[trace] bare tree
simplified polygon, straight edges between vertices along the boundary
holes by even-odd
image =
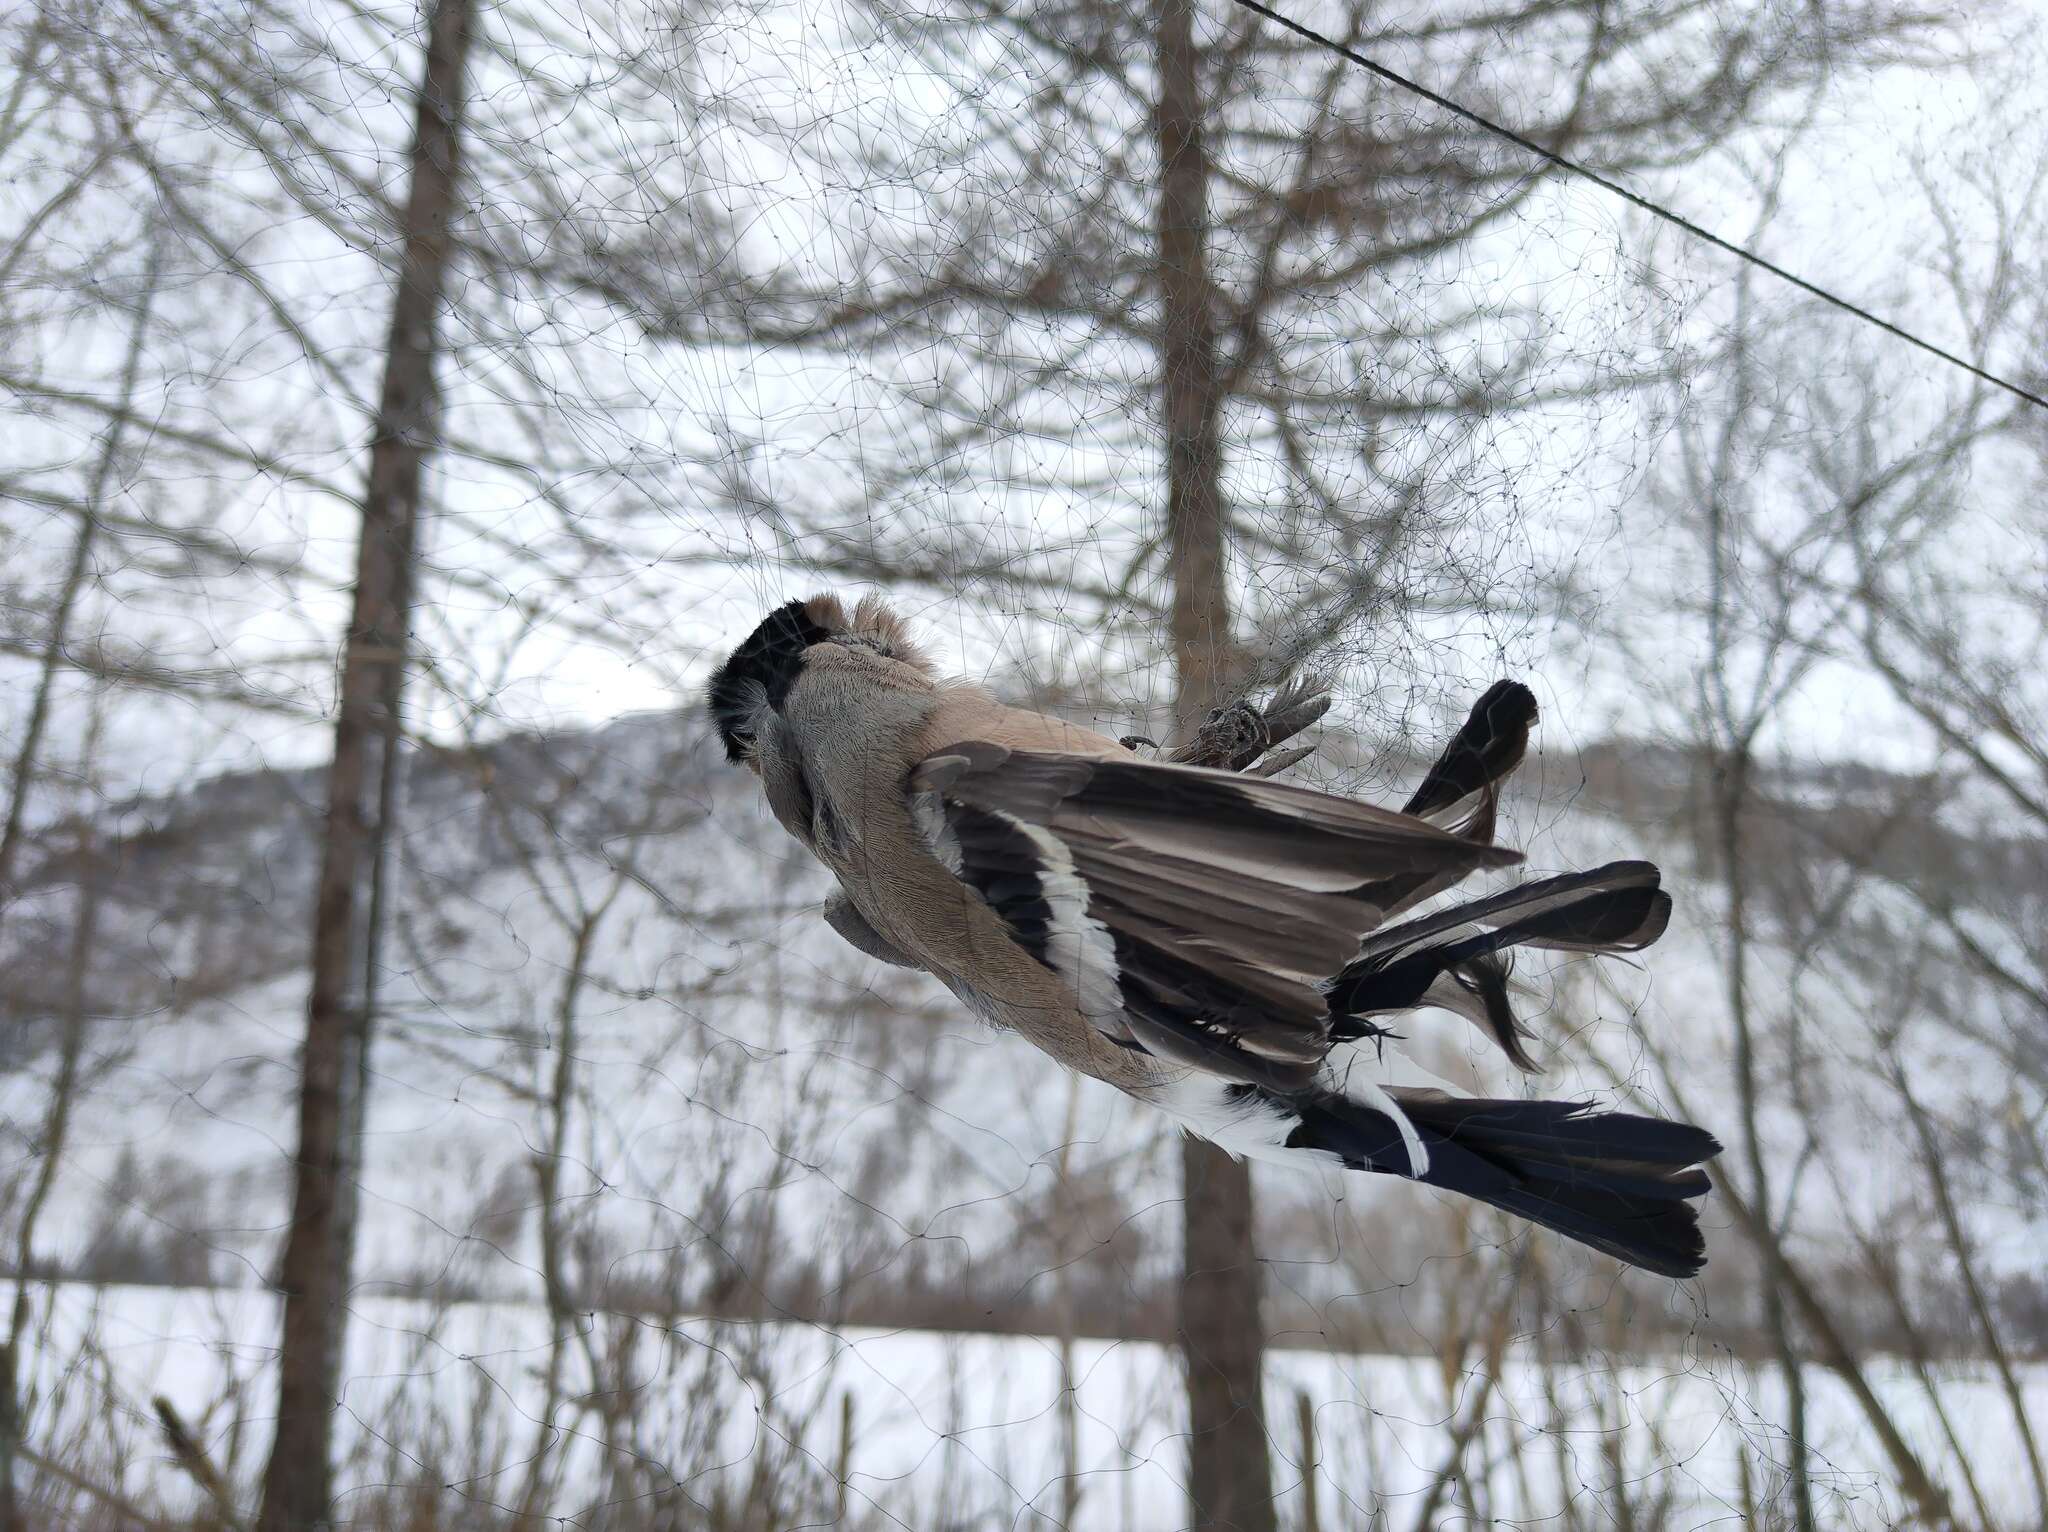
[[[920,12],[899,33],[938,76],[972,70],[977,37],[1031,84],[1029,117],[1007,91],[964,93],[958,108],[975,124],[987,181],[934,197],[936,222],[873,262],[896,278],[863,290],[810,294],[786,276],[747,295],[756,335],[808,346],[856,342],[892,353],[912,334],[957,352],[964,332],[990,378],[964,369],[931,385],[934,418],[966,422],[931,443],[935,462],[975,449],[996,457],[1005,438],[1084,436],[1096,456],[1139,466],[1087,476],[999,455],[1002,491],[1026,502],[1072,494],[1132,501],[1123,516],[1078,518],[1085,549],[1042,544],[1020,559],[933,540],[915,513],[899,538],[864,518],[853,535],[807,530],[803,545],[823,562],[894,580],[1048,593],[1103,614],[1090,633],[1136,629],[1140,654],[1161,629],[1171,637],[1177,722],[1184,731],[1238,686],[1369,639],[1378,663],[1427,615],[1512,613],[1522,598],[1472,546],[1500,555],[1519,530],[1476,492],[1499,419],[1589,398],[1623,399],[1656,373],[1616,364],[1599,339],[1582,352],[1536,340],[1480,347],[1477,333],[1540,336],[1541,298],[1388,308],[1360,294],[1437,282],[1474,247],[1509,236],[1542,187],[1524,161],[1394,100],[1342,60],[1270,31],[1248,13],[1166,1],[1148,12],[1075,3],[963,5],[939,28]],[[1766,103],[1815,78],[1814,61],[1878,57],[1926,37],[1918,13],[1872,9],[1838,20],[1745,12],[1702,38],[1691,6],[1652,7],[1618,23],[1602,5],[1449,14],[1423,34],[1394,33],[1372,6],[1348,5],[1328,30],[1371,53],[1410,52],[1433,78],[1458,78],[1501,47],[1561,59],[1537,135],[1619,172],[1651,168],[1734,134]],[[1198,1144],[1186,1148],[1184,1330],[1189,1360],[1194,1516],[1202,1525],[1269,1526],[1273,1515],[1261,1396],[1259,1288],[1247,1172]],[[631,299],[635,278],[616,271],[613,291]],[[1076,580],[1080,558],[1107,577]]]
[[[2013,574],[2004,551],[2038,524],[2038,508],[2012,485],[2015,456],[2039,451],[2042,422],[1981,386],[1899,371],[1885,341],[1836,335],[1833,320],[1738,282],[1715,362],[1701,374],[1659,497],[1667,525],[1697,546],[1672,550],[1697,598],[1667,608],[1702,656],[1677,709],[1698,781],[1682,812],[1723,900],[1713,923],[1740,1157],[1723,1166],[1722,1191],[1760,1268],[1760,1337],[1785,1385],[1784,1457],[1761,1502],[1802,1528],[1829,1524],[1825,1466],[1810,1444],[1812,1368],[1834,1372],[1890,1464],[1893,1493],[1924,1526],[2005,1525],[2015,1513],[1994,1508],[1980,1448],[1955,1421],[1929,1359],[1960,1351],[1987,1361],[2012,1427],[2028,1526],[2048,1503],[2038,1427],[2015,1362],[2025,1303],[2000,1311],[1984,1210],[1965,1214],[1964,1183],[2011,1207],[2035,1203],[2043,1183],[2039,1155],[2006,1153],[1974,1110],[1989,1078],[2006,1121],[2038,1121],[2048,1080],[2016,1035],[2048,1013],[2029,939],[2047,895],[2036,869],[2048,826],[2036,811],[2041,760],[2028,748],[2043,701],[2025,656],[2038,642],[2038,615],[2017,655],[2004,616],[2039,609],[2038,582]],[[2039,301],[2026,275],[2035,162],[2024,158],[1921,178],[1934,281],[1922,323],[1950,322],[2022,377]],[[1801,730],[1851,707],[1861,716],[1920,718],[1932,745],[1921,770],[1811,761]],[[1940,1437],[1917,1439],[1877,1375],[1883,1345],[1905,1351]],[[1684,1112],[1702,1112],[1702,1054],[1688,1041],[1685,1062],[1653,1036],[1667,1094]],[[1651,631],[1632,608],[1610,633],[1647,677],[1669,664],[1629,637]],[[1757,200],[1771,219],[1783,160],[1771,160]],[[1874,1142],[1892,1171],[1878,1186],[1861,1176]],[[1886,1313],[1883,1333],[1858,1315]]]
[[[385,374],[364,496],[353,613],[342,651],[342,675],[316,911],[290,1230],[278,1278],[285,1299],[280,1347],[278,1427],[265,1480],[260,1526],[270,1532],[310,1525],[325,1517],[331,1497],[332,1445],[354,1236],[354,1188],[379,960],[387,847],[397,803],[401,723],[424,462],[435,443],[437,326],[450,255],[472,10],[469,0],[437,0],[429,19],[411,162],[411,185]]]
[[[1165,441],[1167,578],[1170,582],[1176,725],[1188,737],[1226,700],[1233,660],[1220,431],[1223,404],[1209,274],[1209,190],[1214,171],[1206,158],[1193,0],[1161,0],[1157,20],[1159,201],[1157,245],[1162,306],[1161,403]],[[1179,1332],[1187,1371],[1190,1420],[1189,1487],[1194,1526],[1267,1532],[1276,1525],[1263,1398],[1263,1335],[1249,1168],[1210,1144],[1190,1137],[1182,1147],[1183,1270]]]

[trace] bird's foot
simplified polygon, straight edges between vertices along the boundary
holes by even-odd
[[[1168,753],[1167,759],[1179,763],[1245,772],[1289,739],[1318,721],[1330,706],[1327,683],[1310,676],[1288,685],[1262,707],[1245,697],[1213,710],[1192,740]],[[1268,777],[1304,759],[1315,747],[1300,747],[1268,757],[1253,774]]]

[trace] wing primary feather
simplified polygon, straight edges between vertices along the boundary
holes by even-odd
[[[1463,838],[1489,843],[1493,837],[1499,786],[1521,763],[1538,710],[1534,694],[1520,682],[1498,681],[1474,704],[1467,719],[1404,806],[1403,812],[1449,828]]]
[[[1517,1067],[1530,1072],[1536,1068],[1523,1043],[1531,1035],[1516,1016],[1509,995],[1510,949],[1520,945],[1593,953],[1635,951],[1658,939],[1668,922],[1671,900],[1660,888],[1657,868],[1645,862],[1622,862],[1588,872],[1547,879],[1380,930],[1367,938],[1359,955],[1327,987],[1335,1040],[1351,1040],[1356,1018],[1433,1004],[1465,1016],[1489,1034]]]
[[[949,746],[912,770],[908,783],[930,838],[957,858],[956,872],[999,915],[1025,950],[1084,990],[1084,1009],[1099,1031],[1215,1076],[1271,1088],[1301,1088],[1332,1046],[1332,1021],[1344,1013],[1326,997],[1327,976],[1343,970],[1380,914],[1478,869],[1520,861],[1518,853],[1460,838],[1414,818],[1302,788],[1200,768],[1025,750],[973,740]],[[1481,1015],[1494,1011],[1484,945],[1446,958],[1472,979]]]

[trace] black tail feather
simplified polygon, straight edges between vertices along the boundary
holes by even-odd
[[[1690,1125],[1632,1114],[1595,1111],[1589,1103],[1451,1098],[1436,1092],[1393,1091],[1430,1155],[1423,1183],[1468,1195],[1639,1267],[1671,1277],[1691,1277],[1705,1264],[1704,1244],[1694,1203],[1712,1184],[1698,1165],[1721,1152],[1713,1135]],[[1355,1168],[1406,1174],[1408,1161],[1398,1129],[1381,1111],[1330,1092],[1287,1103],[1302,1119],[1288,1145],[1333,1151]]]
[[[1722,1146],[1712,1134],[1693,1125],[1631,1113],[1595,1111],[1591,1103],[1516,1099],[1460,1098],[1437,1091],[1394,1089],[1391,1093],[1415,1121],[1426,1120],[1449,1138],[1467,1137],[1526,1155],[1557,1159],[1578,1157],[1670,1168],[1693,1166],[1720,1153]]]

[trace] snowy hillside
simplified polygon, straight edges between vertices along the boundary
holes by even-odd
[[[1170,1335],[1177,1171],[1165,1123],[967,1018],[938,986],[853,953],[815,917],[825,875],[769,821],[748,778],[722,764],[694,716],[652,714],[586,733],[509,738],[471,757],[421,756],[410,765],[400,920],[385,953],[384,1017],[373,1057],[357,1277],[363,1291],[530,1298],[554,1281],[588,1306],[683,1301],[702,1311],[1044,1329],[1058,1312],[1091,1333]],[[98,890],[99,958],[86,976],[91,1072],[56,1193],[67,1212],[40,1258],[57,1269],[116,1279],[260,1285],[282,1230],[318,776],[299,772],[239,775],[46,833],[10,931],[17,1038],[36,1038],[62,972],[33,955],[59,951],[84,877]],[[1656,1081],[1637,1038],[1696,1052],[1715,1002],[1710,930],[1720,896],[1681,826],[1688,785],[1681,756],[1615,748],[1531,759],[1503,829],[1539,872],[1632,853],[1660,858],[1679,897],[1675,929],[1641,965],[1558,976],[1527,967],[1525,1011],[1550,1049],[1544,1085],[1570,1095]],[[1440,1257],[1534,1240],[1565,1282],[1613,1280],[1599,1257],[1483,1219],[1410,1186],[1260,1173],[1278,1332],[1421,1345],[1441,1294]],[[1424,1017],[1410,1046],[1436,1069],[1473,1087],[1520,1088],[1460,1022]],[[1632,1278],[1666,1342],[1692,1335],[1716,1306]],[[1399,757],[1349,763],[1333,739],[1328,780],[1390,797],[1415,764]],[[1741,1344],[1743,1262],[1723,1208],[1705,1214],[1732,1303],[1717,1306]],[[28,1123],[47,1082],[48,1052],[6,1082],[9,1118]],[[1712,1125],[1727,1098],[1710,1055],[1685,1106]],[[1777,798],[1789,823],[1814,810],[1790,789]],[[1859,784],[1788,784],[1835,801]],[[2008,854],[1947,837],[1949,857]]]

